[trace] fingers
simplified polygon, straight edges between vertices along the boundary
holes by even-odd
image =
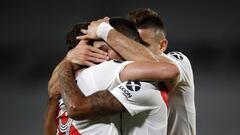
[[[82,40],[78,43],[83,44],[87,45],[88,40],[83,40],[85,39]]]
[[[81,40],[86,40],[91,38],[87,35],[83,35],[81,36],[77,36],[76,39]]]
[[[107,53],[106,52],[101,50],[101,49],[90,46],[89,47],[88,49],[93,52],[103,55],[107,56]]]
[[[84,61],[79,63],[81,63],[81,65],[89,66],[93,66],[96,65],[96,64],[90,61]],[[80,62],[78,60],[72,60],[71,62],[76,64]]]
[[[86,35],[87,33],[87,29],[81,29],[80,31],[84,34]]]
[[[94,47],[90,46],[88,46],[88,50],[89,50],[87,54],[89,56],[96,58],[101,59],[105,61],[109,59],[109,57],[108,57],[106,52]],[[101,62],[103,62],[102,60]]]
[[[90,51],[86,54],[89,56],[94,58],[101,59],[105,61],[109,59],[109,57],[105,55],[99,54],[100,53],[90,52]]]
[[[79,40],[81,41],[77,44],[76,48],[80,47],[84,45],[87,45],[88,46],[87,42],[89,41],[87,40],[83,39],[85,40]]]
[[[87,29],[81,29],[80,31],[85,35],[77,36],[76,39],[79,40],[85,40],[90,39],[88,35],[87,34]]]
[[[95,57],[90,57],[90,56],[85,59],[87,59],[87,63],[88,62],[101,63],[106,61],[107,60],[97,58]]]
[[[87,61],[86,60],[85,65],[90,66],[94,66],[97,65],[91,62]]]

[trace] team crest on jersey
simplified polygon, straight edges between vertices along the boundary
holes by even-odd
[[[126,85],[127,89],[131,91],[136,91],[140,90],[141,86],[141,85],[139,81],[128,81]]]
[[[113,60],[114,62],[119,63],[123,63],[123,61],[121,60]]]
[[[183,60],[183,54],[180,52],[172,52],[168,53],[170,57],[171,57],[177,60]]]

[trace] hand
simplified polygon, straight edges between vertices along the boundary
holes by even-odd
[[[109,23],[109,19],[110,19],[109,17],[105,17],[102,19],[100,19],[96,21],[92,21],[90,24],[89,26],[88,24],[88,28],[87,30],[85,29],[80,29],[82,30],[80,31],[86,35],[80,36],[79,36],[76,38],[82,40],[86,39],[84,40],[89,39],[99,39],[99,38],[96,33],[97,29],[100,24],[100,23],[104,22]]]
[[[77,46],[73,49],[68,52],[66,58],[66,59],[72,63],[79,64],[79,65],[92,66],[96,64],[97,63],[101,63],[109,59],[109,56],[108,58],[107,53],[97,48],[87,45],[87,40],[81,40]]]

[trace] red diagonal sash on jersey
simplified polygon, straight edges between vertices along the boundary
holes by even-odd
[[[70,122],[70,119],[67,115],[65,111],[61,116],[58,117],[57,125],[58,123],[57,130],[57,135],[66,135],[66,131],[69,132],[69,135],[81,135],[78,131],[73,125],[71,121],[71,123],[67,123]],[[68,131],[67,128],[69,128],[68,124],[70,124],[70,128]]]
[[[168,107],[168,90],[164,82],[159,82],[158,84],[160,89],[161,95],[167,107]]]

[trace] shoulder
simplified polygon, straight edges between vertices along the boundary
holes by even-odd
[[[190,79],[191,81],[190,77],[191,79],[193,75],[192,71],[192,67],[190,61],[187,56],[180,52],[176,51],[171,51],[173,52],[168,52],[170,53],[166,54],[166,58],[167,56],[178,68],[180,72],[180,80],[184,80],[185,81]]]
[[[173,52],[170,52],[166,55],[168,56],[174,59],[174,60],[181,61],[188,60],[189,61],[189,59],[187,57],[187,56],[180,52],[176,51],[171,51]]]
[[[180,52],[176,51],[171,51],[173,52],[168,52],[170,53],[166,54],[166,58],[167,56],[171,61],[180,66],[183,68],[191,67],[191,65],[190,61],[187,56]]]

